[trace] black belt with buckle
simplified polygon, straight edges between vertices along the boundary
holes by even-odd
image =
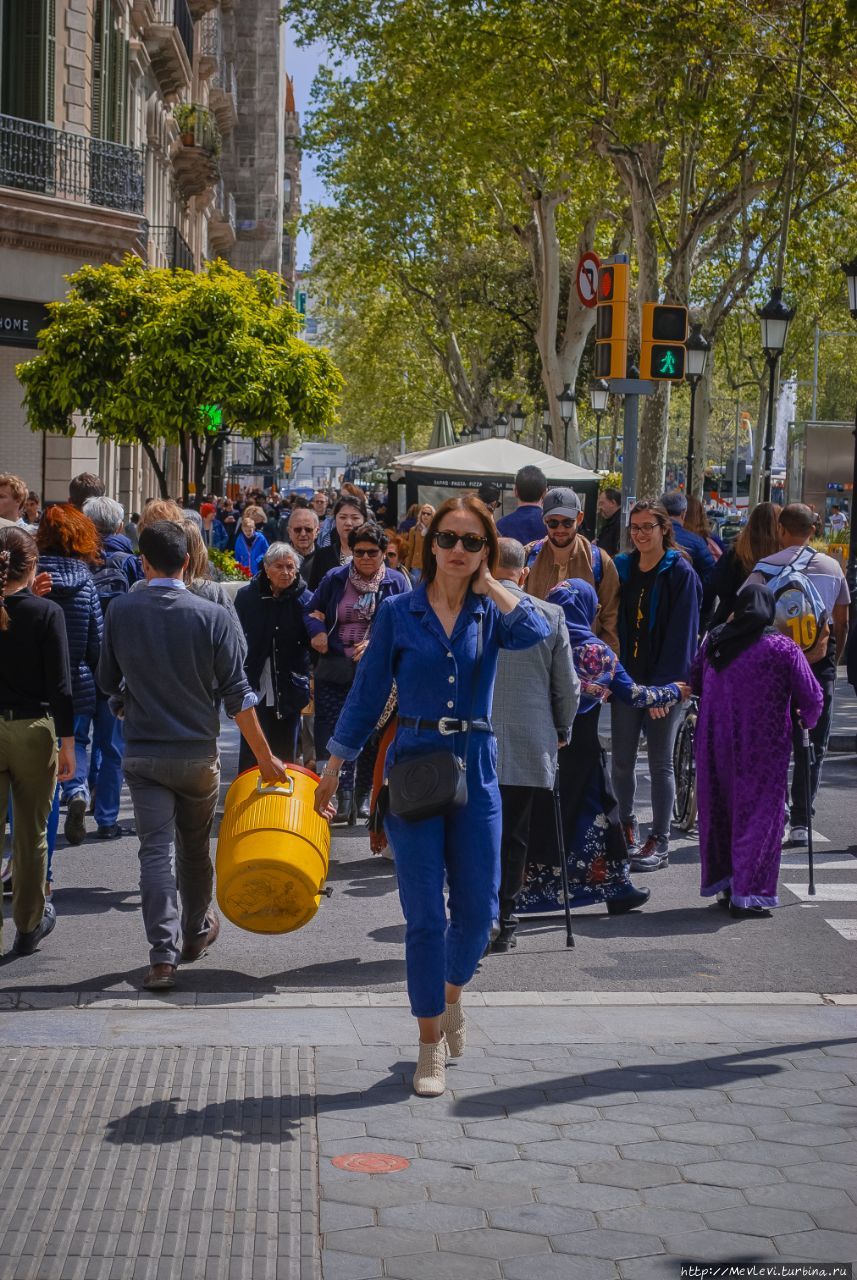
[[[400,726],[414,729],[418,732],[423,729],[430,731],[435,731],[444,736],[467,732],[468,725],[472,731],[479,731],[493,733],[493,728],[490,721],[485,719],[475,719],[470,722],[464,719],[449,717],[444,717],[439,720],[432,720],[400,716],[397,721]]]
[[[50,713],[46,707],[39,707],[34,709],[18,708],[0,708],[0,720],[9,721],[17,721],[27,719],[41,718]]]

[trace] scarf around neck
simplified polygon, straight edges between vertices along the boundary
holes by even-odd
[[[348,579],[358,596],[356,607],[358,614],[367,621],[372,618],[377,606],[377,595],[380,587],[386,576],[386,566],[382,560],[379,568],[370,580],[363,577],[355,570],[353,558],[349,564]]]

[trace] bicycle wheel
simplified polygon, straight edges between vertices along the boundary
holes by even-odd
[[[697,815],[696,776],[694,747],[697,713],[695,707],[687,713],[677,735],[673,756],[673,763],[676,782],[676,794],[674,806],[674,822],[682,830],[689,831],[694,827]]]

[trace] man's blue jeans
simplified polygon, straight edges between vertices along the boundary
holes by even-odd
[[[122,765],[124,750],[122,723],[111,713],[108,697],[98,693],[95,716],[75,715],[75,741],[76,771],[73,779],[63,785],[63,795],[66,801],[81,794],[89,802],[89,780],[92,776],[97,784],[95,790],[95,819],[99,827],[111,826],[117,821],[122,783]],[[97,770],[90,770],[88,759],[91,731],[92,735],[92,755],[98,762]]]

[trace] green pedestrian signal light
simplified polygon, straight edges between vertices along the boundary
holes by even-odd
[[[223,416],[221,407],[217,405],[205,405],[200,407],[200,414],[202,421],[204,431],[208,434],[215,434],[221,431],[223,427]]]
[[[686,355],[686,342],[688,330],[688,312],[686,307],[669,304],[645,303],[642,308],[640,372],[642,378],[654,381],[681,381],[685,378]]]

